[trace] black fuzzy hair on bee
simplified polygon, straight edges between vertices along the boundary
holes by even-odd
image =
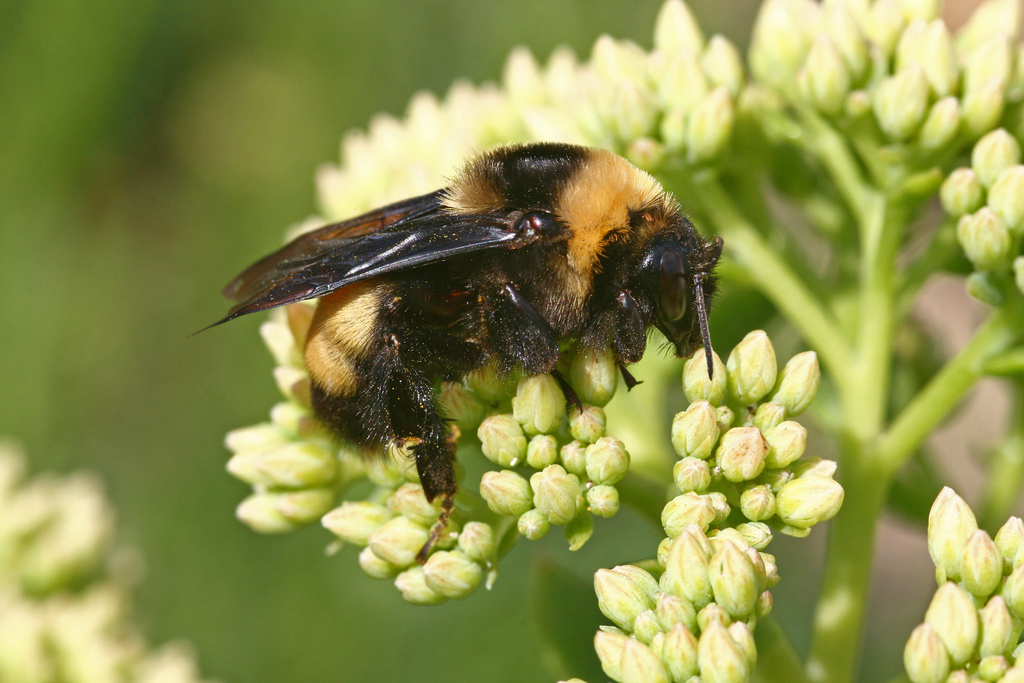
[[[237,302],[217,325],[249,313],[307,299],[319,298],[305,347],[313,409],[318,418],[341,437],[380,455],[389,443],[410,443],[426,498],[442,497],[442,514],[419,558],[422,562],[447,522],[457,490],[453,451],[434,390],[436,381],[455,381],[487,365],[534,374],[554,371],[561,342],[573,338],[581,349],[611,350],[630,388],[635,382],[624,367],[642,358],[651,326],[661,330],[681,358],[703,344],[711,377],[713,370],[707,312],[717,285],[712,272],[721,254],[722,242],[701,237],[673,198],[649,175],[608,151],[558,143],[502,145],[471,160],[446,188],[307,233],[251,266],[228,285],[224,294]]]

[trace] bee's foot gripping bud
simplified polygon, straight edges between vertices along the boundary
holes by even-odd
[[[432,528],[426,541],[415,557],[417,564],[423,565],[427,560],[434,545],[445,531],[447,527],[454,505],[454,495],[448,494],[443,497],[441,508],[441,512]]]
[[[582,403],[578,395],[563,375],[556,368],[549,373],[556,380],[565,397],[567,414],[571,408],[575,408],[578,412],[582,412]]]

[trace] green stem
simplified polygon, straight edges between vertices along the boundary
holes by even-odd
[[[757,286],[790,321],[811,347],[817,351],[822,362],[840,385],[849,381],[850,361],[849,345],[831,314],[779,256],[765,241],[754,227],[742,216],[730,197],[715,178],[709,176],[695,181],[696,189],[695,196],[700,197],[702,209],[714,224],[717,232],[723,237],[731,254],[744,267]]]
[[[795,651],[784,630],[775,618],[770,615],[758,621],[755,633],[755,639],[758,656],[755,674],[755,680],[771,683],[782,681],[789,683],[807,683],[808,681],[799,657]]]
[[[980,327],[967,345],[953,358],[942,369],[879,437],[872,450],[875,458],[890,471],[897,469],[918,448],[929,433],[947,417],[967,392],[983,374],[984,363],[990,357],[1007,349],[1019,339],[1024,328],[1024,304],[1015,298],[999,309]]]

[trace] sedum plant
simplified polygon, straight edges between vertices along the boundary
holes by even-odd
[[[383,115],[343,140],[341,164],[322,168],[317,177],[323,215],[294,228],[291,235],[437,188],[472,154],[499,142],[553,140],[609,148],[651,173],[678,197],[699,229],[723,237],[722,298],[710,316],[716,329],[772,329],[747,333],[708,379],[702,350],[683,365],[651,351],[633,371],[646,383],[629,393],[619,389],[613,360],[564,348],[560,370],[583,402],[570,410],[555,378],[478,373],[438,388],[465,471],[451,524],[423,566],[414,560],[440,510],[426,501],[405,452],[369,460],[333,440],[313,421],[302,351],[313,308],[307,302],[274,311],[260,330],[275,360],[274,378],[283,396],[266,423],[230,432],[228,471],[254,487],[236,514],[253,529],[276,534],[319,521],[336,539],[331,546],[356,545],[360,567],[372,578],[392,581],[407,601],[423,605],[463,598],[497,580],[499,561],[518,544],[561,530],[570,550],[580,549],[623,504],[637,509],[665,534],[646,559],[596,571],[594,599],[609,622],[593,640],[603,671],[616,681],[850,681],[857,674],[876,524],[887,503],[924,523],[926,513],[913,501],[930,498],[943,484],[930,466],[926,439],[983,376],[1005,376],[1015,399],[1015,419],[991,459],[982,527],[1005,518],[1024,478],[1024,257],[1020,251],[1024,225],[1024,61],[1018,0],[986,0],[956,33],[944,23],[936,0],[768,0],[761,6],[746,58],[725,37],[705,35],[681,0],[668,0],[656,20],[652,49],[602,36],[586,61],[559,49],[541,66],[525,48],[512,53],[498,85],[455,84],[444,98],[417,94],[403,119]],[[912,680],[944,680],[944,670],[995,681],[1009,672],[1019,627],[953,643],[937,625],[951,613],[1016,622],[1016,570],[1001,544],[934,511],[928,525],[943,588],[907,647],[907,672]],[[772,616],[771,588],[785,575],[799,581],[799,568],[780,566],[766,548],[777,532],[798,538],[831,517],[822,588],[804,661]],[[940,273],[958,276],[986,313],[964,347],[941,359],[911,312],[925,283]],[[1002,578],[997,583],[991,547],[1002,550]],[[780,370],[776,345],[790,357]]]
[[[112,551],[114,518],[96,477],[81,472],[61,477],[46,473],[25,480],[26,458],[17,446],[0,440],[0,680],[24,683],[199,683],[201,679],[192,651],[185,643],[172,643],[151,650],[131,621],[129,591],[112,570],[118,564]]]

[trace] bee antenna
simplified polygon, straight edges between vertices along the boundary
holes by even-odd
[[[703,291],[703,274],[697,273],[694,277],[694,288],[696,296],[696,306],[699,326],[701,334],[707,366],[709,379],[713,379],[714,366],[713,357],[713,352],[708,325],[708,320]]]

